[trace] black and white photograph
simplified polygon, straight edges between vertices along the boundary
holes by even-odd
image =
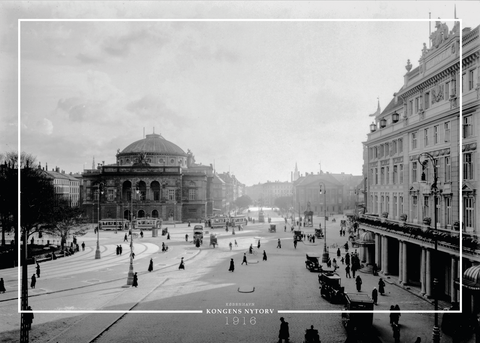
[[[72,343],[144,342],[421,343],[480,343],[480,206],[475,199],[480,175],[480,159],[477,155],[480,107],[480,1],[278,1],[0,1],[0,227],[0,342]]]

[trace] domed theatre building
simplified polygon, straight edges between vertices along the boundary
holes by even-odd
[[[213,207],[212,192],[213,167],[195,163],[195,158],[189,149],[187,153],[175,144],[167,140],[159,134],[147,134],[145,138],[134,142],[129,145],[122,151],[118,150],[116,156],[116,163],[111,165],[101,164],[95,169],[87,170],[82,174],[84,181],[84,207],[90,222],[94,223],[107,218],[118,219],[123,218],[131,220],[131,213],[136,218],[160,218],[165,221],[198,221],[204,219],[212,214]]]

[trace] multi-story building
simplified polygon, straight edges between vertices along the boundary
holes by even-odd
[[[459,196],[463,196],[464,235],[478,231],[478,204],[475,200],[479,173],[477,151],[479,108],[479,76],[480,62],[479,27],[461,31],[457,22],[450,31],[446,24],[437,22],[430,50],[423,46],[418,66],[414,69],[408,60],[403,86],[396,92],[386,108],[377,115],[364,144],[364,176],[367,182],[366,193],[367,211],[370,215],[360,217],[360,227],[366,231],[359,243],[361,247],[361,256],[368,263],[376,263],[383,273],[397,276],[399,284],[417,286],[421,295],[433,296],[434,279],[440,297],[457,303],[459,291],[458,281],[461,273],[480,261],[479,255],[471,251],[463,251],[463,270],[460,270],[459,235]],[[464,292],[464,306],[471,307],[475,287]],[[459,175],[461,153],[463,158],[463,175]],[[473,279],[480,277],[480,269],[475,269]],[[463,38],[462,49],[464,54],[460,55],[460,34]],[[463,118],[460,117],[460,105],[463,100]],[[463,136],[463,142],[460,148],[460,132]],[[464,71],[460,76],[460,60]],[[480,303],[475,303],[478,311]]]
[[[97,169],[85,170],[83,174],[83,205],[89,218],[92,222],[100,218],[132,218],[132,212],[135,218],[149,217],[178,222],[190,220],[194,221],[201,220],[212,214],[213,210],[212,186],[213,174],[213,167],[196,164],[193,154],[189,151],[185,153],[181,148],[157,134],[148,134],[145,138],[132,143],[122,151],[118,150],[116,156],[116,163],[109,165],[102,164]]]
[[[51,179],[56,197],[61,197],[69,201],[71,207],[80,206],[80,180],[70,173],[71,174],[67,174],[62,170],[58,167],[49,171],[47,164],[45,169],[43,169],[47,176]],[[41,166],[39,163],[39,167],[41,170]]]
[[[341,174],[331,173],[331,175],[341,183],[343,184],[343,213],[354,213],[363,207],[362,195],[364,190],[363,175],[358,175],[346,174],[342,172]]]
[[[220,179],[225,183],[225,204],[223,210],[226,214],[235,209],[234,201],[245,193],[245,185],[239,182],[235,176],[229,172],[225,172],[223,173],[217,174]]]
[[[275,201],[277,198],[284,197],[293,196],[293,182],[284,181],[286,182],[276,181],[272,182],[267,180],[267,182],[247,187],[246,188],[246,194],[259,206],[275,207]]]
[[[343,214],[344,192],[344,185],[340,182],[331,174],[322,172],[317,174],[311,173],[304,173],[306,174],[301,176],[293,183],[294,201],[294,209],[303,217],[305,211],[312,211],[314,215],[322,216],[326,213],[327,215],[339,214]],[[327,192],[320,194],[320,188],[324,186]]]
[[[226,186],[224,181],[220,178],[216,172],[214,172],[213,181],[212,180],[213,190],[213,214],[222,214],[224,211],[226,204]]]

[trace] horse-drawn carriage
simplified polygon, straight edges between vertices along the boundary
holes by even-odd
[[[293,234],[293,237],[295,241],[302,241],[303,237],[303,232],[299,230],[295,230]]]
[[[318,280],[320,285],[320,295],[327,299],[329,301],[333,303],[344,303],[345,299],[344,292],[344,287],[341,286],[341,277],[333,272],[323,272],[318,276]]]
[[[268,232],[272,233],[275,232],[276,232],[276,225],[274,224],[270,224],[270,226],[268,230]]]

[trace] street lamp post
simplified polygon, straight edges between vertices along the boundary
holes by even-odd
[[[326,217],[326,188],[324,183],[320,182],[319,184],[320,188],[319,194],[321,195],[323,192],[324,198],[324,251],[322,255],[322,263],[327,263],[329,259],[329,254],[327,246],[327,236]]]
[[[130,261],[128,274],[127,279],[127,286],[129,286],[133,285],[134,270],[133,267],[133,240],[134,220],[135,216],[133,216],[133,190],[132,188],[131,195],[131,209],[130,220],[131,218],[130,225]],[[138,195],[139,191],[137,187],[136,192]]]
[[[103,194],[102,187],[103,187],[103,183],[99,183],[98,186],[98,214],[97,233],[97,242],[95,255],[95,259],[101,259],[101,254],[99,242],[99,238],[100,222],[100,206],[101,194]]]
[[[429,159],[432,164],[434,173],[434,180],[431,186],[431,191],[434,196],[434,257],[433,261],[437,261],[438,240],[437,239],[437,198],[439,191],[437,185],[437,175],[436,162],[434,158],[431,154],[427,153],[422,153],[418,156],[418,160],[422,167],[422,173],[421,180],[426,181],[425,169]],[[433,343],[440,343],[440,331],[438,323],[438,287],[437,266],[434,269],[433,289],[434,297],[434,307],[435,311],[434,316],[434,326],[432,332]],[[422,162],[421,159],[422,156],[428,158]]]

